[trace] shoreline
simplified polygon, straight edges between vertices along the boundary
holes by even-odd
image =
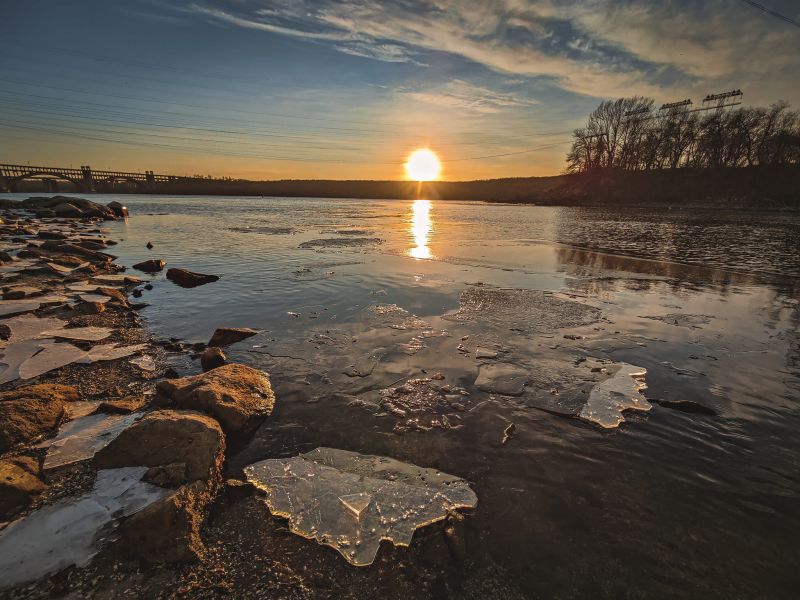
[[[270,414],[274,400],[267,374],[245,366],[227,363],[219,346],[235,342],[237,333],[224,329],[212,346],[156,339],[140,320],[134,288],[147,282],[114,263],[115,257],[96,248],[116,245],[101,226],[104,219],[128,218],[121,213],[85,218],[35,217],[31,210],[5,209],[0,227],[0,240],[7,251],[0,266],[3,278],[0,325],[3,334],[2,351],[7,362],[0,388],[0,463],[4,481],[0,482],[0,571],[5,573],[0,597],[41,598],[68,593],[99,593],[95,586],[98,575],[105,579],[105,592],[113,597],[132,586],[145,596],[178,595],[216,568],[200,535],[212,507],[229,492],[251,488],[245,481],[225,479],[226,448],[236,448]],[[184,397],[181,403],[171,396],[213,372],[221,395],[231,393],[238,404],[224,413]],[[182,378],[165,364],[169,353],[201,358],[204,374]],[[67,536],[60,547],[47,532],[60,518]],[[87,211],[102,211],[102,205],[82,204]],[[148,571],[158,583],[139,577]],[[212,351],[201,356],[201,346]]]
[[[535,177],[522,177],[467,181],[432,181],[428,182],[351,180],[285,180],[265,181],[231,180],[181,181],[159,184],[149,191],[139,187],[120,186],[100,193],[160,195],[354,199],[367,200],[411,200],[420,198],[449,201],[479,201],[491,203],[530,204],[543,206],[588,207],[664,207],[672,209],[708,208],[763,209],[797,211],[800,207],[800,168],[796,165],[778,165],[767,167],[707,168],[687,168],[644,171],[627,171],[612,169],[600,169],[585,173]],[[22,193],[38,193],[34,187],[28,187]],[[90,193],[75,189],[64,192],[77,194]],[[0,208],[4,202],[0,195]]]

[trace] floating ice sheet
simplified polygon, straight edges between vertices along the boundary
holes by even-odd
[[[22,315],[3,320],[0,324],[4,325],[9,328],[10,332],[8,343],[14,343],[37,338],[43,333],[52,330],[58,330],[63,328],[67,323],[63,320],[51,317],[40,317],[33,315]]]
[[[273,514],[289,519],[291,531],[301,536],[335,548],[351,565],[364,566],[371,564],[375,559],[381,540],[387,540],[397,545],[408,546],[416,529],[443,519],[455,509],[476,507],[478,499],[465,480],[431,469],[423,468],[386,457],[366,455],[330,448],[319,448],[293,458],[265,460],[246,467],[245,472],[249,481],[266,493],[266,502]]]
[[[168,490],[140,481],[148,467],[128,467],[98,471],[92,492],[77,498],[69,498],[34,512],[22,519],[15,521],[0,533],[0,589],[27,583],[57,572],[72,565],[84,566],[99,550],[112,528],[108,526],[117,519],[137,512],[168,494]]]
[[[599,383],[592,388],[587,403],[581,410],[578,416],[585,420],[599,425],[604,428],[614,428],[624,421],[623,411],[629,409],[648,411],[653,407],[641,392],[646,388],[645,378],[646,374],[646,369],[625,363],[620,363],[618,371],[611,377]]]

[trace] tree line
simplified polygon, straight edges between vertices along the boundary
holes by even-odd
[[[574,131],[572,146],[567,156],[567,172],[577,173],[610,168],[629,170],[651,170],[680,168],[745,167],[759,165],[800,165],[800,112],[792,110],[786,102],[780,102],[767,107],[743,107],[733,110],[719,109],[692,111],[683,106],[655,110],[653,98],[637,97],[604,101],[590,115],[586,126]]]

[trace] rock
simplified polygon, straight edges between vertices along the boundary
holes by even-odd
[[[6,520],[11,518],[29,506],[34,497],[48,488],[40,479],[19,465],[9,460],[0,460],[0,519]]]
[[[97,413],[116,414],[125,414],[135,412],[145,405],[143,397],[133,396],[123,398],[104,401],[98,406],[95,412]]]
[[[116,465],[144,465],[150,467],[143,479],[161,486],[172,486],[189,481],[175,491],[123,522],[118,529],[122,546],[139,559],[149,562],[178,562],[195,560],[202,556],[204,550],[200,533],[209,506],[221,487],[221,470],[225,448],[225,437],[218,423],[212,418],[195,413],[161,410],[150,414],[126,430],[95,456],[95,464],[101,468]]]
[[[109,297],[113,300],[123,305],[127,305],[128,304],[126,295],[121,291],[119,289],[106,287],[98,287],[96,290],[98,293]]]
[[[35,248],[25,248],[27,249],[20,250],[17,254],[18,258],[40,258],[46,255],[41,249]]]
[[[18,203],[24,208],[32,210],[36,212],[38,218],[40,213],[44,216],[55,216],[67,218],[94,217],[114,220],[116,216],[111,208],[102,205],[82,198],[70,197],[58,195],[51,197],[30,197]],[[60,214],[58,208],[65,205],[73,207],[68,214]],[[77,216],[74,211],[77,211]]]
[[[78,306],[78,308],[82,313],[87,314],[97,314],[102,313],[105,309],[105,304],[101,302],[81,302]]]
[[[129,216],[129,212],[127,207],[116,201],[112,201],[106,205],[114,214],[117,217],[121,218],[125,218]]]
[[[167,271],[166,276],[172,282],[182,287],[189,288],[195,287],[220,280],[219,276],[213,275],[195,273],[184,269],[172,268]]]
[[[16,300],[30,297],[42,294],[43,290],[30,286],[20,285],[7,289],[3,295],[3,300]]]
[[[67,235],[63,233],[58,231],[44,230],[40,230],[37,235],[40,239],[63,240],[67,239]]]
[[[149,241],[146,245],[147,250],[148,249],[152,249],[154,247],[152,243],[150,242]]]
[[[157,399],[163,402],[172,403],[175,407],[199,410],[209,413],[218,419],[227,433],[251,433],[272,411],[275,400],[268,375],[263,372],[241,364],[227,364],[200,375],[159,382],[156,387]]]
[[[260,332],[256,330],[248,328],[217,328],[208,344],[211,347],[215,347],[226,346],[243,340],[253,336]]]
[[[133,466],[159,467],[179,462],[185,464],[186,480],[190,482],[213,479],[219,474],[224,459],[225,437],[219,424],[214,419],[198,413],[169,410],[160,410],[151,413],[126,429],[94,456],[94,463],[99,469]]]
[[[10,262],[13,260],[11,256],[8,252],[2,251],[0,251],[0,262],[7,263],[5,262]]]
[[[83,211],[74,205],[66,202],[64,202],[57,205],[52,209],[55,216],[65,218],[80,218],[84,216]]]
[[[54,431],[60,424],[64,411],[64,402],[79,400],[78,394],[74,387],[52,384],[42,384],[19,388],[0,394],[0,453],[17,444],[30,441],[41,435]]]
[[[143,480],[158,486],[168,488],[175,488],[187,483],[186,464],[182,462],[178,463],[172,463],[168,465],[162,465],[150,468],[146,473]]]
[[[201,536],[201,529],[206,517],[209,506],[218,492],[218,487],[202,481],[196,481],[182,487],[132,516],[122,523],[118,529],[121,546],[135,557],[146,562],[191,562],[202,558],[205,552]]]
[[[164,260],[156,259],[150,259],[133,265],[133,268],[144,272],[151,273],[162,271],[166,263]]]
[[[220,348],[216,347],[208,347],[201,355],[200,360],[203,371],[209,371],[225,364],[226,360],[226,356]]]

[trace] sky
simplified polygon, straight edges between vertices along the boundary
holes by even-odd
[[[369,0],[201,0],[182,2],[171,0],[5,0],[0,48],[0,162],[49,166],[91,165],[95,169],[257,178],[403,179],[405,157],[415,148],[430,147],[442,158],[442,179],[463,180],[562,173],[572,132],[601,101],[627,95],[650,95],[658,104],[691,98],[698,104],[706,94],[741,88],[745,104],[767,105],[783,99],[800,109],[800,3],[796,0],[638,0],[396,0],[388,3]]]

